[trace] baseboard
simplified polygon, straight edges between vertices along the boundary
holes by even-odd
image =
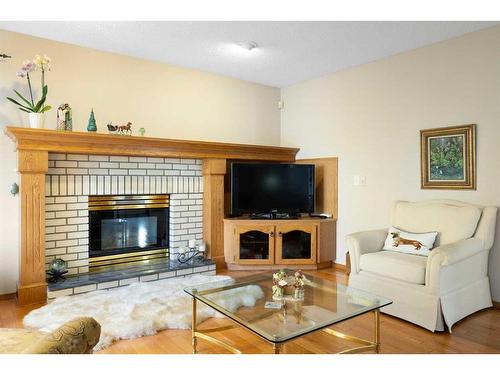
[[[17,296],[18,305],[20,306],[45,303],[47,302],[47,282],[42,282],[40,283],[36,283],[25,285],[18,285]]]
[[[332,265],[335,270],[338,271],[345,273],[347,273],[347,269],[346,265],[335,263],[332,264]]]
[[[16,295],[16,293],[7,293],[9,294],[4,294],[0,295],[0,300],[8,300],[15,299]]]
[[[500,309],[500,302],[494,301],[492,301],[493,305],[493,307],[496,307],[494,308]]]

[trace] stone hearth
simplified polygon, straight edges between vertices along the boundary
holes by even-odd
[[[194,263],[181,264],[174,259],[162,262],[151,265],[145,265],[123,268],[112,269],[105,272],[96,272],[71,276],[65,280],[62,280],[48,285],[48,298],[52,299],[57,297],[90,292],[97,290],[105,290],[128,285],[137,282],[147,282],[176,277],[185,277],[194,274],[201,274],[216,275],[216,267],[214,262],[210,260],[206,260]]]

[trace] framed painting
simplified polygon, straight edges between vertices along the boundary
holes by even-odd
[[[465,189],[476,190],[476,155],[475,138],[476,124],[421,130],[421,189]]]

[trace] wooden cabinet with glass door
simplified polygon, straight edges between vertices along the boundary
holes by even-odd
[[[254,225],[250,226],[244,225],[234,226],[234,248],[233,261],[234,261],[240,264],[261,264],[265,265],[274,264],[275,248],[275,243],[274,239],[275,233],[275,228],[271,225]]]
[[[316,269],[330,266],[335,257],[335,233],[336,221],[332,219],[322,219],[304,218],[296,220],[253,220],[246,218],[224,219],[224,249],[226,263],[229,269],[240,270],[274,269],[284,266],[291,268]]]
[[[295,264],[316,264],[316,243],[317,225],[313,223],[292,223],[288,224],[280,224],[276,225],[276,231],[277,235],[276,240],[276,264],[282,264],[292,265]]]

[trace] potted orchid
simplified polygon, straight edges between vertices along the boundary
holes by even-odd
[[[51,59],[45,55],[44,56],[36,55],[33,61],[28,60],[23,63],[21,70],[16,73],[18,77],[27,79],[29,91],[29,98],[26,98],[16,90],[14,91],[18,98],[7,97],[8,100],[17,105],[20,110],[29,114],[30,127],[35,128],[44,128],[45,113],[53,107],[45,104],[49,87],[45,83],[45,72],[50,70]],[[37,70],[41,71],[41,98],[36,102],[34,98],[30,74]]]

